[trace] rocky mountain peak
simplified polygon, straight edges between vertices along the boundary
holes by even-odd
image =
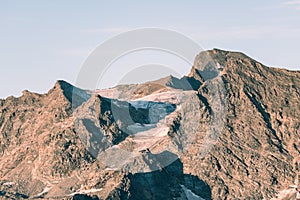
[[[73,109],[77,109],[76,108],[81,105],[91,97],[91,95],[89,91],[85,90],[83,90],[74,86],[67,82],[62,80],[57,80],[53,88],[46,94],[54,99],[60,99],[61,101],[65,101],[71,105],[69,106]]]
[[[37,94],[25,90],[20,98],[11,97],[0,101],[0,198],[13,199],[39,198],[50,199],[177,199],[254,199],[288,198],[295,200],[299,186],[300,145],[300,72],[268,67],[241,53],[214,49],[197,54],[190,75],[179,78],[171,76],[162,79],[141,84],[124,85],[109,89],[92,91],[83,90],[61,80],[56,82],[53,88],[46,94]]]
[[[264,66],[263,64],[251,58],[243,53],[239,52],[234,52],[221,50],[217,49],[210,50],[201,52],[196,56],[192,70],[198,69],[197,70],[204,72],[220,71],[224,73],[230,72],[234,74],[247,73],[256,73],[262,76],[269,73],[269,67]]]

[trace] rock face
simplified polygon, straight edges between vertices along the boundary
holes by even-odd
[[[82,90],[60,80],[47,94],[37,94],[26,91],[18,98],[10,97],[0,102],[0,199],[24,199],[28,198],[63,199],[273,199],[295,199],[299,187],[300,151],[300,72],[267,67],[243,54],[215,49],[199,53],[189,75],[179,79],[171,76],[159,80],[138,85],[124,85],[105,90],[89,91]]]
[[[203,70],[206,66],[203,57],[210,56],[223,68],[221,73],[226,87],[227,105],[226,123],[218,141],[214,148],[206,157],[195,163],[187,161],[195,160],[196,157],[192,154],[183,159],[183,163],[188,163],[186,169],[199,177],[210,185],[212,189],[212,193],[215,199],[246,197],[250,199],[270,199],[279,191],[295,184],[299,186],[299,154],[300,98],[300,73],[281,69],[269,68],[240,53],[227,52],[218,50],[214,50],[198,54],[193,68]]]

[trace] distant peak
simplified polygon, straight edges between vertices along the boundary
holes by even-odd
[[[57,80],[54,86],[54,88],[59,88],[63,90],[74,87],[74,86],[67,82],[63,80]]]
[[[84,102],[88,100],[90,97],[91,96],[89,92],[78,88],[67,82],[63,80],[57,80],[53,88],[47,93],[50,94],[50,95],[54,93],[62,94],[72,105],[73,108],[76,108]]]
[[[238,51],[229,51],[215,48],[211,50],[206,51],[209,52],[212,56],[216,55],[219,56],[217,55],[221,56],[221,55],[229,57],[242,58],[250,58],[250,57],[243,53]]]
[[[253,59],[245,54],[241,52],[232,51],[228,51],[215,48],[214,49],[200,52],[196,57],[194,63],[192,71],[196,69],[200,71],[225,71],[222,69],[228,70],[226,69],[237,70],[249,70],[259,72],[264,68],[266,68],[264,65]],[[204,79],[206,79],[205,76]]]
[[[222,62],[223,61],[226,59],[230,58],[233,59],[253,59],[248,56],[245,54],[241,52],[235,51],[231,51],[223,50],[215,48],[214,49],[200,52],[196,57],[197,58],[195,59],[200,58],[207,60],[210,59],[210,60],[214,60],[215,62],[220,61]]]
[[[23,96],[26,96],[31,94],[31,92],[27,90],[23,90],[22,93]]]

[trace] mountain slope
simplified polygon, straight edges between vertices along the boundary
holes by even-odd
[[[241,53],[235,53],[216,50],[200,53],[196,59],[195,64],[193,68],[201,70],[207,67],[207,63],[203,62],[203,57],[210,56],[223,68],[222,74],[222,78],[225,84],[227,100],[227,110],[226,123],[223,132],[213,150],[204,159],[191,166],[187,165],[187,170],[198,176],[207,182],[212,188],[212,193],[215,194],[221,191],[221,200],[226,196],[235,198],[244,197],[248,197],[252,199],[269,199],[275,195],[277,191],[294,184],[299,185],[299,146],[300,106],[299,101],[300,73],[281,69],[269,68],[246,56]],[[216,200],[218,195],[215,195]]]
[[[48,93],[43,95],[24,91],[22,96],[18,98],[11,97],[0,101],[0,196],[6,199],[46,198],[87,199],[91,198],[98,199],[247,199],[271,199],[280,193],[281,200],[290,195],[292,200],[297,193],[295,188],[299,187],[300,139],[300,72],[267,67],[241,53],[215,49],[203,52],[196,56],[194,64],[189,75],[179,79],[171,76],[159,80],[138,85],[124,85],[105,90],[85,91],[75,87],[63,81],[58,81]]]

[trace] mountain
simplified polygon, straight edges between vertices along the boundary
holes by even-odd
[[[5,199],[296,199],[300,189],[300,72],[268,67],[239,52],[231,52],[214,49],[200,52],[197,56],[189,74],[181,78],[169,77],[142,84],[120,85],[113,88],[93,91],[82,90],[64,81],[57,81],[52,89],[46,94],[37,94],[25,90],[20,98],[10,97],[0,102],[0,198]]]

